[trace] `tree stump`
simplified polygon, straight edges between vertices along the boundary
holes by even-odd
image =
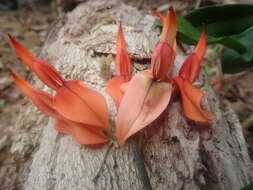
[[[112,143],[96,148],[91,148],[77,144],[72,137],[60,134],[53,127],[53,121],[36,110],[31,103],[24,105],[17,121],[17,128],[25,129],[31,133],[22,133],[16,145],[12,147],[12,152],[19,152],[24,157],[28,155],[30,159],[26,160],[24,165],[19,169],[19,179],[23,189],[30,190],[85,190],[120,190],[129,189],[136,190],[145,189],[161,190],[165,189],[182,190],[197,190],[201,189],[210,190],[224,189],[229,190],[237,190],[249,183],[251,176],[249,170],[250,162],[245,141],[240,124],[237,117],[229,106],[221,105],[202,73],[196,84],[201,86],[206,95],[203,103],[204,107],[216,116],[215,120],[210,123],[211,127],[200,126],[188,121],[183,115],[179,99],[176,95],[171,101],[167,109],[155,122],[133,138],[129,139],[124,147],[120,148]],[[130,56],[134,64],[135,72],[149,67],[151,53],[159,36],[153,25],[156,17],[139,12],[137,9],[128,6],[119,1],[94,0],[81,4],[73,11],[58,20],[49,33],[41,53],[40,57],[50,62],[68,79],[80,79],[85,81],[88,86],[104,94],[110,109],[111,117],[115,117],[115,106],[111,98],[103,92],[105,83],[114,74],[114,57],[116,50],[116,36],[119,19],[122,23]],[[177,58],[175,65],[177,71],[185,55],[181,53]],[[29,78],[39,87],[49,90],[40,83],[37,78],[33,76]],[[36,147],[33,151],[29,151],[29,144]],[[128,109],[131,111],[131,104]]]

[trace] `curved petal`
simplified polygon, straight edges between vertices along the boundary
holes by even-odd
[[[179,72],[179,76],[186,80],[190,81],[192,83],[197,77],[199,73],[200,69],[200,64],[199,60],[196,55],[197,54],[192,54],[190,55],[186,58],[186,59]]]
[[[91,126],[84,125],[79,123],[73,122],[69,120],[63,119],[57,119],[55,123],[54,128],[58,131],[62,133],[72,135],[79,144],[89,145],[105,143],[106,142],[109,140],[105,135],[102,130],[101,130],[97,128],[92,129]]]
[[[199,63],[201,63],[205,54],[206,50],[206,33],[204,30],[201,35],[197,45],[194,51],[194,52],[197,56],[199,60]]]
[[[107,80],[106,87],[106,91],[114,100],[114,101],[117,106],[118,107],[123,96],[123,93],[121,89],[121,85],[126,82],[125,81],[124,77],[118,76],[120,77],[115,77],[108,81]]]
[[[71,135],[72,133],[71,128],[72,126],[67,123],[67,122],[62,119],[63,120],[57,119],[55,122],[54,127],[56,130],[62,133]]]
[[[152,10],[149,12],[155,15],[160,18],[161,22],[162,20],[163,25],[167,25],[169,24],[165,22],[168,22],[168,20],[164,15],[159,12],[155,10]]]
[[[56,90],[61,86],[63,85],[64,81],[64,80],[52,65],[51,65],[45,61],[40,59],[36,57],[28,50],[21,44],[16,41],[12,36],[8,34],[10,40],[16,52],[19,56],[23,62],[25,64],[34,72],[35,72],[42,82],[44,83],[49,87],[55,90]]]
[[[123,76],[127,79],[125,80],[130,80],[129,76],[131,76],[131,63],[126,46],[126,45],[123,32],[121,22],[119,25],[117,37],[117,46],[116,59],[115,64],[116,62],[116,67],[117,75],[119,76]]]
[[[76,80],[72,80],[66,82],[57,92],[55,98],[55,102],[56,110],[62,115],[68,119],[72,121],[78,122],[84,124],[91,125],[103,128],[107,128],[108,126],[109,116],[107,106],[105,99],[102,95],[97,92],[86,87],[85,86],[82,81]]]
[[[160,19],[163,23],[163,27],[161,37],[161,41],[169,43],[170,46],[173,46],[175,41],[176,36],[177,24],[176,15],[174,10],[171,6],[166,17],[160,13],[156,11],[152,10],[151,13],[152,13],[159,17]]]
[[[56,70],[54,67],[45,61],[38,59],[36,59],[35,61],[34,59],[32,71],[36,73],[36,74],[43,83],[49,87],[54,90],[58,90],[63,85],[65,81]]]
[[[119,107],[118,114],[116,120],[116,135],[121,146],[125,143],[126,139],[148,125],[153,121],[164,111],[168,104],[170,100],[171,94],[171,84],[163,82],[158,82],[154,81],[151,77],[142,73],[138,73],[140,74],[135,75],[130,82]]]
[[[168,43],[172,46],[174,45],[174,42],[176,38],[177,28],[177,21],[175,12],[173,8],[171,6],[169,9],[169,21],[168,30],[169,30],[167,35],[168,35],[167,39]]]
[[[206,34],[207,33],[203,32],[197,45],[194,51],[194,53],[188,56],[185,61],[179,72],[179,76],[186,80],[190,81],[192,83],[197,77],[199,73],[201,65],[201,63],[205,54],[206,48]]]
[[[121,92],[124,94],[126,91],[129,85],[130,81],[123,83],[120,87]]]
[[[193,86],[190,82],[179,77],[174,78],[174,80],[176,83],[180,91],[183,108],[185,115],[188,118],[195,121],[206,122],[215,118],[214,115],[213,115],[202,109],[201,105],[201,101],[204,95],[204,93],[199,89]]]
[[[105,143],[109,141],[109,140],[105,135],[101,129],[95,128],[91,129],[89,126],[78,124],[76,124],[72,126],[72,134],[76,141],[80,144],[91,145]]]
[[[158,42],[152,55],[151,64],[152,76],[153,74],[154,79],[159,80],[165,80],[170,74],[172,70],[175,56],[175,52],[174,51],[168,43],[164,42]]]
[[[8,35],[8,36],[10,40],[13,47],[20,58],[29,68],[32,68],[32,64],[35,59],[37,59],[31,52],[26,49],[23,45],[19,43],[9,34]]]
[[[32,85],[16,75],[12,72],[10,70],[10,74],[16,84],[25,95],[30,98],[35,105],[44,113],[48,115],[53,117],[57,117],[57,113],[55,109],[54,110],[54,105],[53,96],[32,86]]]

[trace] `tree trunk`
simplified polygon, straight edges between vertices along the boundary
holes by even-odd
[[[23,134],[13,148],[13,152],[28,154],[31,159],[26,160],[24,165],[19,170],[19,180],[23,189],[32,190],[82,190],[87,189],[96,190],[145,189],[161,190],[165,189],[182,190],[192,190],[205,189],[216,190],[220,189],[237,190],[249,183],[251,176],[249,170],[250,162],[245,141],[240,124],[236,116],[229,106],[221,105],[218,99],[206,81],[203,74],[196,83],[206,94],[203,104],[205,108],[216,115],[216,119],[210,123],[211,127],[199,126],[186,120],[182,113],[182,109],[178,97],[174,97],[170,103],[167,110],[153,124],[137,135],[129,140],[122,149],[111,143],[95,149],[78,145],[71,136],[58,134],[53,127],[53,120],[39,113],[30,103],[22,108],[23,112],[18,117],[17,128],[29,129],[30,134]],[[153,26],[155,19],[152,15],[143,14],[134,8],[127,6],[116,0],[94,0],[79,5],[76,9],[57,21],[49,33],[41,53],[40,57],[50,62],[68,79],[80,79],[85,81],[88,86],[104,94],[111,112],[111,118],[115,117],[115,107],[111,98],[103,92],[105,81],[112,77],[114,64],[115,46],[118,21],[121,20],[131,58],[134,63],[135,72],[147,68],[150,62],[151,53],[158,38],[158,33]],[[184,57],[182,52],[178,57],[175,65],[178,69]],[[37,147],[33,152],[27,152],[29,145]],[[34,82],[37,86],[42,87],[41,82]],[[45,86],[43,90],[49,90]],[[131,104],[128,109],[131,111]],[[31,79],[35,79],[32,75]]]

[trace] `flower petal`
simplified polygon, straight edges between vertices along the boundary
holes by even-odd
[[[174,10],[171,6],[166,17],[160,13],[156,11],[151,11],[151,13],[152,13],[159,17],[160,19],[163,23],[163,27],[161,37],[161,41],[169,43],[170,46],[174,46],[174,44],[176,36],[177,24],[176,15]]]
[[[67,82],[60,88],[59,88],[55,97],[55,102],[56,110],[62,115],[68,119],[77,122],[84,124],[91,125],[103,128],[107,128],[108,126],[109,116],[106,102],[103,96],[97,92],[86,87],[82,81],[76,80],[72,80]]]
[[[155,10],[152,10],[149,12],[155,15],[160,18],[160,19],[162,22],[164,26],[169,24],[167,23],[169,19],[161,13]]]
[[[204,95],[204,93],[199,89],[195,87],[187,80],[185,80],[179,77],[177,77],[173,79],[176,83],[180,91],[183,108],[185,115],[188,118],[195,121],[206,122],[215,118],[214,115],[213,115],[202,109],[201,105],[201,101]]]
[[[106,137],[102,130],[98,128],[94,128],[94,126],[92,130],[89,126],[78,124],[76,124],[72,126],[72,134],[73,136],[79,144],[91,145],[94,144],[99,144],[108,142],[109,139]]]
[[[121,146],[125,143],[126,139],[148,125],[153,121],[164,111],[168,104],[170,100],[171,94],[171,84],[163,82],[159,82],[155,81],[149,76],[143,73],[139,73],[133,77],[129,84],[119,107],[118,113],[116,121],[116,135]]]
[[[171,6],[169,9],[169,22],[168,31],[169,29],[167,36],[168,34],[168,39],[167,39],[169,44],[172,46],[174,45],[174,42],[176,38],[177,28],[177,21],[175,12],[173,8]]]
[[[11,35],[8,35],[11,42],[16,52],[19,56],[23,62],[25,64],[34,72],[35,72],[42,82],[44,83],[49,87],[55,90],[56,90],[61,86],[63,85],[64,81],[64,80],[52,65],[51,65],[45,61],[40,59],[36,57],[30,52],[22,45],[15,40]]]
[[[46,62],[42,60],[38,59],[36,59],[33,63],[33,67],[32,69],[44,84],[45,84],[52,89],[57,90],[63,85],[65,81],[56,70],[53,66]]]
[[[26,49],[23,45],[19,43],[9,34],[8,33],[9,40],[10,38],[11,43],[15,50],[18,55],[23,62],[30,68],[32,68],[33,62],[36,58],[37,59],[31,52]]]
[[[55,122],[54,127],[56,130],[62,133],[72,135],[71,127],[66,121],[62,119],[63,120],[57,119]]]
[[[12,72],[10,70],[10,74],[16,84],[24,94],[32,100],[32,101],[41,111],[50,116],[55,117],[57,116],[57,113],[55,109],[54,108],[53,100],[53,96],[32,86],[32,85],[16,75]]]
[[[99,144],[107,142],[109,140],[105,135],[102,130],[101,130],[97,128],[92,129],[91,126],[87,126],[79,123],[73,122],[69,120],[63,119],[62,120],[58,119],[55,123],[54,128],[58,131],[62,133],[72,135],[79,144],[90,145],[95,144]]]
[[[107,80],[106,87],[106,92],[113,98],[116,105],[118,107],[123,96],[123,93],[121,89],[121,85],[126,82],[125,81],[124,77],[118,76],[120,77],[115,77],[108,81]]]
[[[14,80],[16,84],[26,96],[28,96],[38,108],[46,114],[55,118],[56,120],[54,127],[59,132],[72,135],[76,139],[79,144],[99,144],[104,143],[108,141],[108,139],[105,135],[102,130],[93,126],[81,124],[67,119],[56,111],[54,105],[54,97],[49,94],[43,91],[37,89],[27,82],[10,71],[10,74]],[[72,89],[72,93],[77,92],[81,87],[77,86],[82,85],[80,81],[70,81],[66,88]],[[89,101],[92,102],[97,100],[99,104],[103,107],[103,103],[100,100],[100,98],[96,98],[96,93],[94,97],[94,100]],[[88,93],[88,97],[92,97],[94,94],[93,92],[89,92],[89,90],[86,90],[86,96]],[[69,110],[72,111],[72,106],[75,106],[75,104],[69,106]],[[100,108],[98,108],[99,111],[104,111]],[[76,86],[74,85],[77,83],[79,84]],[[82,93],[83,90],[78,91]],[[71,98],[75,99],[72,96]],[[85,117],[85,113],[83,116]]]
[[[201,65],[201,61],[202,61],[205,54],[206,48],[206,34],[207,33],[203,32],[197,45],[195,49],[193,54],[189,55],[185,61],[179,72],[179,76],[183,78],[184,79],[189,80],[191,83],[195,81],[199,74],[200,69]]]
[[[152,76],[153,74],[154,79],[163,81],[167,78],[168,78],[172,70],[173,65],[175,57],[175,52],[167,42],[158,42],[152,55],[151,64]]]
[[[200,64],[201,63],[205,54],[206,50],[206,33],[204,30],[201,35],[197,45],[194,51],[194,52],[197,56],[199,60]]]
[[[186,58],[186,59],[179,72],[179,76],[186,80],[190,81],[192,83],[197,77],[199,73],[200,69],[200,64],[199,60],[196,55],[197,54],[192,54],[190,55]]]
[[[126,46],[126,45],[123,32],[121,22],[119,25],[117,37],[117,46],[116,59],[115,64],[116,62],[116,67],[117,75],[125,77],[128,82],[130,80],[131,72],[131,63]]]

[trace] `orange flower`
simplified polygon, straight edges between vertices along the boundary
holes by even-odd
[[[172,70],[173,63],[175,58],[175,52],[176,22],[176,17],[173,9],[171,7],[166,18],[159,13],[153,12],[160,17],[164,24],[160,42],[157,43],[156,47],[152,56],[151,65],[151,71],[145,71],[134,76],[129,83],[119,106],[118,113],[116,120],[116,135],[118,139],[120,146],[122,146],[128,138],[148,125],[156,119],[166,108],[170,101],[171,94],[172,90],[172,86],[170,83],[166,82]]]
[[[163,23],[163,27],[160,41],[157,44],[153,53],[151,61],[151,68],[154,79],[163,81],[167,79],[169,76],[172,70],[175,57],[176,43],[176,33],[177,27],[176,16],[174,11],[173,8],[170,8],[168,13],[166,17],[159,13],[160,12],[152,11],[155,15],[159,16],[161,20]]]
[[[155,14],[160,17],[163,23],[163,28],[160,41],[157,44],[153,53],[151,61],[151,71],[145,71],[134,76],[129,83],[120,104],[116,121],[116,134],[119,144],[122,146],[128,138],[154,121],[166,108],[170,101],[172,90],[171,77],[171,73],[175,58],[176,44],[176,32],[177,24],[174,10],[171,7],[166,17],[155,11],[151,11]],[[206,43],[206,36],[204,32],[193,54],[188,57],[185,62],[179,73],[179,77],[174,78],[173,80],[180,90],[182,99],[182,103],[186,117],[196,121],[207,121],[213,119],[214,116],[203,110],[200,104],[202,98],[204,94],[197,88],[191,84],[195,80],[199,73],[201,62],[205,53]]]
[[[116,120],[116,135],[118,139],[119,145],[123,146],[127,138],[128,138],[154,121],[166,108],[170,100],[172,90],[172,86],[170,83],[164,82],[155,81],[152,75],[149,75],[144,72],[143,73],[139,73],[134,76],[133,77],[130,82],[120,104]]]
[[[55,90],[62,86],[65,81],[59,74],[52,65],[49,64],[43,60],[40,59],[36,57],[30,52],[21,44],[16,41],[12,36],[8,34],[10,40],[16,52],[19,56],[20,58],[23,62],[25,64],[34,72],[35,72],[38,77],[39,77],[41,81],[49,87]]]
[[[117,37],[117,46],[115,62],[116,68],[116,76],[106,82],[106,92],[111,95],[118,109],[116,120],[116,136],[120,145],[123,146],[127,139],[150,124],[161,115],[168,105],[170,101],[172,90],[172,84],[176,84],[180,92],[182,104],[185,116],[190,119],[196,121],[205,122],[214,118],[213,115],[202,109],[201,103],[204,93],[192,84],[199,74],[201,63],[205,53],[206,47],[206,35],[204,31],[194,51],[185,61],[179,72],[179,76],[171,79],[171,74],[176,54],[176,37],[177,25],[176,16],[173,8],[170,8],[166,17],[157,11],[151,11],[163,21],[163,27],[161,37],[159,42],[157,43],[151,59],[151,69],[138,73],[132,77],[131,72],[131,61],[128,54],[121,24],[120,22]],[[56,91],[56,95],[54,96],[37,89],[10,71],[10,74],[21,91],[32,100],[34,104],[46,114],[52,117],[56,120],[54,127],[60,132],[72,135],[80,144],[96,144],[108,142],[108,139],[103,132],[108,132],[109,122],[109,118],[108,109],[104,97],[97,92],[86,87],[82,81],[78,80],[70,80],[68,81],[61,77],[54,67],[45,61],[38,58],[31,54],[28,50],[9,35],[12,44],[22,61],[49,87]]]
[[[206,48],[206,34],[207,33],[203,32],[197,45],[194,51],[194,53],[189,56],[184,63],[179,72],[179,76],[175,78],[174,79],[175,83],[178,87],[181,95],[181,98],[185,116],[190,119],[195,121],[206,122],[210,120],[214,119],[214,116],[211,114],[202,109],[201,105],[201,101],[204,95],[204,94],[201,90],[197,88],[192,85],[193,82],[197,77],[199,73],[201,65],[201,62],[204,56]]]
[[[192,83],[197,77],[199,73],[201,65],[201,63],[205,54],[206,48],[206,34],[207,33],[203,32],[197,45],[194,51],[185,61],[182,67],[179,72],[179,75],[183,78],[188,80]]]
[[[35,88],[31,85],[11,72],[10,73],[15,82],[24,94],[29,97],[38,108],[48,115],[56,119],[55,128],[61,132],[73,135],[80,144],[96,144],[105,142],[109,139],[104,135],[103,130],[108,130],[109,120],[109,116],[106,102],[103,96],[97,92],[91,90],[84,85],[82,81],[78,80],[71,80],[67,81],[63,79],[57,71],[48,63],[35,57],[28,50],[9,35],[11,41],[13,46],[23,62],[33,71],[34,71],[41,80],[43,82],[52,89],[56,90],[56,94],[54,97],[49,94]]]
[[[108,94],[112,96],[117,106],[118,107],[122,98],[123,94],[121,87],[122,85],[123,84],[131,80],[131,62],[129,57],[128,54],[126,46],[123,32],[121,22],[119,25],[117,37],[117,49],[115,62],[116,68],[116,72],[117,76],[107,81],[106,86],[106,90]]]

